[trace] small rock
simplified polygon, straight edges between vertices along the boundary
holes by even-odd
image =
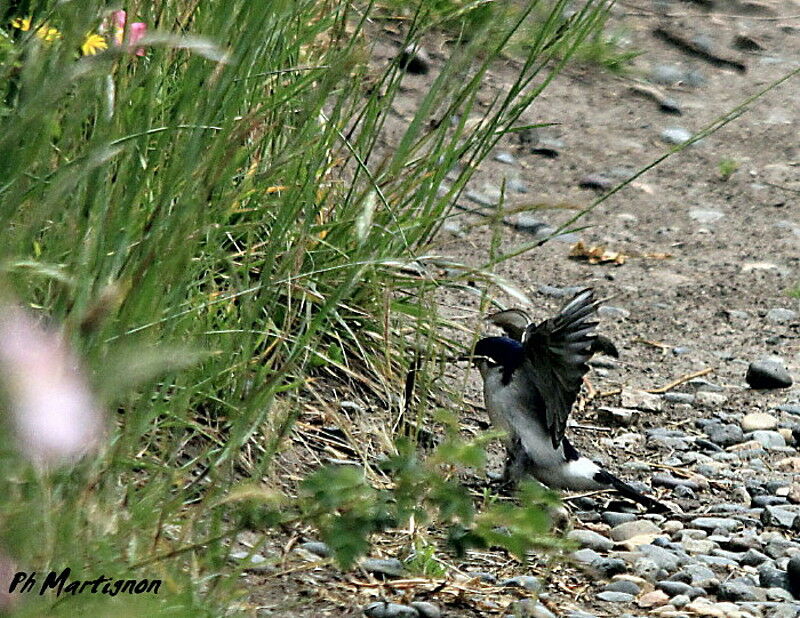
[[[621,401],[623,408],[632,408],[649,412],[661,412],[663,405],[662,398],[657,395],[638,390],[623,389],[621,395]]]
[[[637,596],[641,591],[639,585],[632,581],[624,579],[619,579],[610,583],[604,587],[604,591],[620,592]]]
[[[621,573],[624,573],[627,569],[627,565],[624,560],[617,558],[604,558],[600,557],[591,563],[592,568],[593,568],[605,578],[609,578]]]
[[[641,557],[636,560],[633,565],[633,570],[634,574],[648,581],[654,581],[661,576],[665,576],[668,574],[664,571],[653,561],[647,558]]]
[[[670,601],[669,596],[661,590],[656,590],[643,594],[637,601],[637,605],[641,608],[646,609],[663,606]]]
[[[490,198],[490,197],[476,191],[468,191],[464,193],[464,197],[470,201],[479,205],[488,208],[497,206],[497,201]]]
[[[529,191],[528,187],[523,182],[515,178],[511,178],[507,180],[507,185],[509,189],[517,193],[523,194],[527,194]]]
[[[800,416],[800,404],[782,404],[777,407],[777,410],[798,416]]]
[[[787,568],[787,588],[791,594],[792,593],[795,598],[800,600],[800,555],[796,555],[790,559]]]
[[[798,312],[788,309],[782,308],[773,308],[768,311],[766,315],[766,319],[771,322],[778,324],[782,324],[795,321],[800,315]]]
[[[793,384],[791,377],[783,364],[773,359],[762,359],[751,363],[748,368],[745,380],[752,388],[757,389],[788,388]]]
[[[717,210],[705,209],[691,209],[689,212],[689,217],[695,221],[702,224],[708,224],[713,223],[723,218],[725,214]]]
[[[512,605],[512,607],[514,616],[520,616],[520,618],[556,618],[556,616],[545,606],[541,603],[532,599],[523,599]]]
[[[330,547],[325,543],[321,542],[312,541],[300,544],[298,547],[307,551],[317,556],[324,558],[330,557],[332,554]]]
[[[430,56],[424,48],[412,45],[409,45],[399,53],[399,66],[409,73],[423,75],[429,73],[431,62]]]
[[[399,577],[405,574],[405,566],[399,559],[388,559],[366,558],[361,561],[359,566],[368,572],[375,574],[386,575],[394,577]]]
[[[598,533],[587,529],[576,530],[569,531],[568,538],[579,543],[581,547],[592,549],[599,552],[605,552],[610,551],[613,547],[613,542],[609,539]]]
[[[598,593],[597,598],[600,600],[608,602],[623,603],[627,603],[631,602],[635,600],[635,596],[631,594],[628,594],[620,592],[606,591]]]
[[[617,320],[622,320],[630,317],[631,313],[629,310],[619,307],[608,305],[601,305],[597,311],[597,315],[601,317]]]
[[[499,152],[493,157],[495,161],[497,161],[501,163],[514,166],[517,165],[517,161],[514,156],[507,152]]]
[[[584,564],[590,564],[594,565],[594,563],[604,559],[601,555],[595,551],[591,549],[586,548],[573,552],[571,555],[572,558]]]
[[[640,416],[639,411],[623,408],[605,406],[598,408],[597,415],[598,422],[604,425],[609,426],[628,427],[638,422]]]
[[[579,181],[578,185],[580,188],[604,191],[611,189],[617,182],[612,178],[603,174],[593,173],[585,176]]]
[[[735,602],[752,601],[761,601],[765,600],[765,594],[761,592],[754,586],[746,584],[742,582],[730,581],[721,584],[716,592],[718,600]]]
[[[768,413],[758,412],[754,412],[745,415],[741,421],[740,424],[744,432],[748,432],[760,430],[773,430],[777,428],[778,422],[776,418]]]
[[[538,592],[542,589],[542,585],[538,578],[533,576],[521,575],[501,581],[499,585],[505,587],[519,587],[534,592]]]
[[[664,548],[651,544],[645,544],[638,548],[639,552],[646,558],[655,562],[658,567],[668,572],[674,572],[678,567],[682,560],[678,555]]]
[[[766,526],[774,526],[784,528],[790,530],[796,530],[800,531],[800,516],[795,512],[779,506],[765,506],[761,514],[761,522]]]
[[[737,33],[732,42],[732,47],[738,50],[745,51],[763,51],[765,48],[758,40],[744,33]]]
[[[652,68],[649,79],[654,83],[658,84],[671,86],[676,84],[684,79],[685,73],[681,68],[673,65],[657,65]]]
[[[372,603],[363,609],[364,615],[370,618],[419,618],[420,614],[415,608],[405,605],[382,601]]]
[[[629,513],[609,511],[603,511],[601,514],[602,521],[613,527],[636,520],[639,517],[634,513]]]
[[[777,569],[769,563],[765,563],[758,567],[759,581],[759,585],[763,588],[782,588],[791,591],[788,572]]]
[[[690,526],[708,531],[723,530],[727,532],[731,532],[743,526],[742,523],[736,519],[715,517],[697,517],[690,522]]]
[[[671,127],[663,130],[660,134],[661,140],[669,144],[677,145],[685,142],[692,137],[692,132],[680,127]]]
[[[648,520],[638,520],[630,522],[624,523],[615,527],[610,531],[610,535],[613,540],[618,542],[645,535],[649,535],[658,536],[661,532],[659,528],[652,522]]]
[[[695,396],[695,403],[700,406],[706,408],[716,408],[724,405],[727,401],[727,396],[721,393],[706,391],[700,391]]]
[[[670,604],[674,606],[675,608],[679,609],[683,607],[688,604],[691,600],[690,596],[681,594],[682,595],[677,595],[670,600]]]
[[[776,431],[759,430],[757,431],[753,431],[750,437],[755,440],[765,448],[781,448],[786,446],[785,440],[782,434]]]
[[[654,474],[651,478],[651,482],[653,486],[659,486],[674,489],[680,486],[687,487],[695,491],[700,489],[698,483],[685,478],[678,478],[668,474]]]
[[[744,438],[743,431],[739,425],[729,424],[715,424],[704,429],[711,442],[720,446],[725,447],[740,443]]]
[[[441,611],[437,606],[432,603],[421,601],[416,601],[409,604],[418,612],[420,618],[441,618]]]

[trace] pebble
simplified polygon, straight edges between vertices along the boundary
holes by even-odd
[[[757,389],[786,388],[791,386],[793,382],[791,377],[782,363],[774,359],[763,359],[752,362],[749,366],[746,375],[746,381],[752,388]]]
[[[613,527],[636,520],[638,518],[636,514],[631,513],[608,511],[603,511],[601,515],[602,521]]]
[[[405,574],[405,566],[399,559],[388,559],[366,558],[360,562],[359,566],[368,572],[375,574],[388,575],[388,576],[399,577]]]
[[[787,588],[790,593],[793,594],[796,599],[800,599],[800,555],[796,555],[788,561],[786,576],[787,578]]]
[[[636,596],[641,592],[641,588],[633,581],[623,579],[619,579],[610,583],[604,587],[604,591],[620,592]]]
[[[493,207],[497,205],[497,201],[490,198],[490,197],[476,191],[467,191],[464,195],[466,199],[481,206],[486,207]]]
[[[786,442],[782,434],[778,431],[758,430],[753,432],[747,437],[750,439],[755,440],[765,448],[780,448],[786,446]]]
[[[629,310],[611,305],[601,305],[597,311],[597,315],[601,317],[613,319],[619,321],[630,317],[631,313]]]
[[[578,184],[579,188],[588,189],[603,191],[609,190],[617,184],[617,181],[606,175],[598,173],[592,173],[594,174],[589,174],[581,178]]]
[[[623,389],[621,393],[621,403],[623,408],[632,408],[648,412],[660,412],[663,407],[663,399],[659,396],[645,391],[637,390]]]
[[[330,557],[332,553],[331,549],[326,543],[314,541],[301,543],[298,547],[320,557],[325,558]]]
[[[670,599],[668,595],[662,590],[655,590],[641,595],[637,601],[637,605],[642,608],[646,609],[654,607],[658,607],[666,604]]]
[[[499,152],[493,156],[494,160],[504,164],[511,165],[517,165],[517,161],[514,156],[507,152]]]
[[[512,605],[513,615],[522,618],[556,618],[556,616],[546,607],[541,603],[532,599],[523,599]]]
[[[711,442],[722,447],[727,447],[742,442],[744,438],[743,431],[739,425],[729,424],[714,424],[703,429]]]
[[[608,602],[623,603],[629,603],[635,600],[635,596],[634,595],[621,592],[603,591],[598,594],[597,597],[600,600]]]
[[[673,489],[680,486],[686,487],[694,491],[700,490],[700,488],[698,483],[689,479],[675,477],[669,474],[654,474],[651,478],[651,482],[653,486],[659,486]]]
[[[600,552],[605,552],[610,551],[613,547],[613,542],[609,539],[598,533],[587,529],[577,529],[569,532],[566,537],[579,543],[581,547],[588,548]]]
[[[691,526],[699,529],[709,531],[722,530],[729,532],[736,530],[742,526],[741,522],[735,519],[730,518],[708,517],[698,517],[690,521]]]
[[[539,579],[533,576],[523,575],[518,576],[501,581],[499,585],[503,587],[516,587],[525,589],[534,592],[538,592],[542,590],[542,585]]]
[[[597,412],[597,419],[599,423],[607,426],[628,427],[638,422],[640,416],[639,411],[623,408],[605,406],[599,408]]]
[[[748,432],[760,430],[773,430],[777,428],[778,422],[776,418],[768,413],[758,412],[746,414],[742,419],[740,424],[744,432]]]
[[[701,407],[710,408],[715,408],[724,405],[727,401],[727,396],[721,393],[708,391],[700,391],[695,396],[695,403]]]
[[[659,568],[669,572],[674,572],[682,562],[681,557],[670,551],[652,544],[646,544],[639,547],[639,551],[643,556],[656,564]]]
[[[409,45],[399,53],[399,66],[409,73],[423,75],[429,72],[431,63],[431,59],[428,53],[424,48],[412,45]]]
[[[416,610],[421,618],[441,618],[441,611],[438,606],[434,605],[433,603],[421,601],[417,601],[410,603],[410,606]]]
[[[369,618],[420,618],[420,613],[413,607],[395,603],[391,603],[383,601],[379,601],[370,604],[364,608],[363,613]]]
[[[514,178],[507,179],[507,184],[508,188],[514,192],[521,194],[528,194],[529,190],[526,184],[519,180]]]
[[[645,535],[651,535],[656,536],[661,533],[660,529],[652,522],[648,520],[635,520],[637,521],[626,522],[615,527],[610,531],[610,535],[613,540],[618,542]]]
[[[599,558],[591,563],[592,568],[593,568],[605,578],[609,578],[627,571],[627,565],[625,561],[619,558],[609,558],[597,557]]]
[[[725,216],[722,212],[710,209],[689,209],[689,217],[696,222],[703,224],[708,224],[713,223],[721,219]]]
[[[683,81],[685,75],[685,71],[679,67],[674,65],[666,65],[663,64],[654,66],[651,70],[649,78],[650,81],[657,84],[671,86]]]
[[[660,135],[661,140],[669,144],[677,145],[683,143],[692,137],[692,132],[682,127],[670,127],[663,130]]]
[[[766,319],[771,322],[778,324],[788,323],[797,320],[800,315],[798,312],[790,309],[780,308],[772,308],[766,314]]]
[[[761,514],[761,522],[766,526],[774,526],[800,532],[800,516],[795,512],[779,506],[765,506]]]

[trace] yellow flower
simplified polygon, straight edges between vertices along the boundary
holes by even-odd
[[[46,42],[52,42],[61,37],[60,32],[55,28],[50,27],[45,25],[41,27],[36,30],[36,36],[40,39]]]
[[[52,42],[61,37],[60,32],[55,28],[45,25],[43,25],[36,29],[35,33],[38,38],[46,42]],[[12,27],[19,29],[25,32],[29,31],[32,25],[32,21],[31,17],[26,17],[22,18],[14,18],[11,22]]]
[[[84,56],[91,55],[95,55],[99,52],[107,49],[108,45],[104,37],[98,34],[90,33],[87,36],[84,42],[81,46],[81,51]]]
[[[29,31],[31,24],[31,17],[26,17],[24,18],[14,18],[11,23],[12,27],[19,29],[23,31]]]

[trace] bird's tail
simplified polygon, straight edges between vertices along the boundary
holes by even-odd
[[[598,479],[601,482],[606,483],[612,487],[624,497],[643,505],[649,511],[659,513],[672,512],[671,508],[655,499],[642,493],[620,479],[608,472],[604,470],[601,472],[602,478]]]

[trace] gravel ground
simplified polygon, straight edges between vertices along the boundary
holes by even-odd
[[[620,347],[620,360],[597,359],[590,377],[595,392],[576,413],[570,436],[585,453],[676,507],[673,516],[646,515],[604,495],[575,498],[572,536],[581,546],[568,564],[554,566],[536,558],[527,566],[496,554],[476,554],[452,566],[446,579],[433,582],[405,577],[403,563],[368,564],[355,574],[339,574],[320,557],[326,550],[318,545],[287,551],[285,538],[263,551],[282,555],[282,569],[248,575],[249,605],[265,616],[345,616],[400,617],[512,615],[531,616],[694,616],[792,618],[800,613],[800,301],[786,293],[800,284],[800,80],[793,78],[755,104],[741,118],[643,176],[580,221],[586,228],[498,266],[498,271],[528,293],[537,305],[525,308],[539,320],[552,314],[578,286],[593,286],[606,301],[600,327]],[[632,47],[641,51],[631,77],[617,77],[588,68],[569,67],[522,118],[523,123],[557,122],[524,141],[510,135],[481,168],[460,202],[469,208],[496,203],[503,180],[508,184],[507,207],[541,204],[568,206],[510,215],[503,229],[502,250],[509,250],[559,225],[604,190],[652,161],[674,142],[699,129],[800,64],[800,6],[795,2],[736,1],[717,4],[711,13],[686,3],[618,4],[610,28],[622,27]],[[478,266],[488,258],[491,231],[480,216],[465,213],[449,221],[438,240],[437,252]],[[432,72],[408,76],[394,121],[399,129],[434,78],[447,45],[427,40]],[[735,62],[719,67],[653,35],[663,25]],[[512,61],[493,70],[484,83],[487,99],[513,81]],[[450,296],[442,300],[452,315],[478,315],[475,298]],[[585,249],[603,247],[610,261],[595,264],[569,255],[579,240]],[[377,48],[376,63],[395,53],[391,34]],[[635,89],[642,85],[660,88],[662,106]],[[478,375],[469,384],[466,400],[481,402]],[[300,531],[291,548],[313,539],[310,531]],[[389,541],[373,554],[393,558]],[[485,420],[477,412],[466,426]]]

